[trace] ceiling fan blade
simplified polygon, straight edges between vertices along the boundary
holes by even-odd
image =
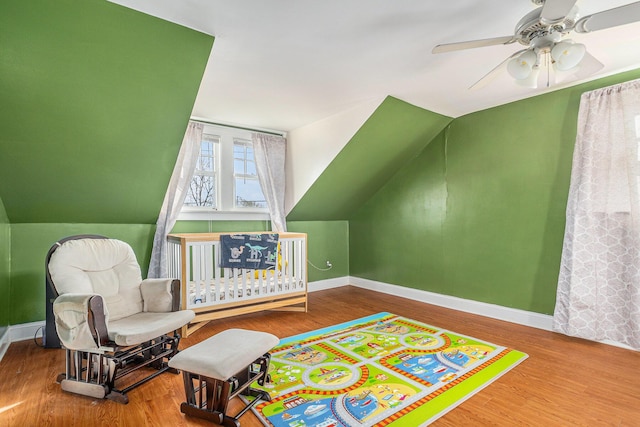
[[[546,25],[549,25],[563,21],[575,5],[578,0],[545,0],[540,17],[541,22]]]
[[[584,57],[580,63],[578,69],[573,75],[579,80],[586,78],[594,74],[604,68],[604,64],[603,64],[590,53],[586,52]]]
[[[472,90],[478,90],[486,86],[490,83],[502,72],[505,67],[505,65],[508,61],[517,56],[528,50],[529,49],[523,49],[516,52],[508,57],[503,61],[486,74],[471,86],[467,89]]]
[[[497,45],[504,44],[509,44],[515,42],[516,38],[513,36],[503,36],[505,37],[500,37],[470,41],[452,43],[444,44],[440,44],[436,46],[432,49],[432,53],[440,53],[474,48]]]
[[[582,80],[591,76],[602,69],[604,65],[590,53],[586,52],[582,60],[578,66],[570,70],[566,70],[562,71],[554,69],[558,83],[564,83]]]
[[[640,2],[635,2],[630,4],[607,10],[583,17],[576,22],[575,30],[580,33],[586,33],[599,30],[640,21]]]

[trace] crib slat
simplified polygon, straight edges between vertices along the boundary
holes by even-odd
[[[191,267],[192,279],[195,285],[195,295],[196,301],[201,301],[198,303],[202,303],[201,298],[202,287],[201,286],[201,276],[200,255],[199,246],[198,244],[194,244],[191,249],[192,263]]]
[[[294,241],[289,241],[287,247],[288,245],[288,254],[289,262],[287,266],[287,281],[286,285],[287,289],[293,290],[293,285],[295,281],[295,277],[293,269],[294,269],[294,265],[295,259],[293,258],[294,248]],[[283,287],[284,289],[284,284]]]
[[[305,289],[306,279],[306,274],[305,270],[306,266],[306,241],[302,239],[298,239],[297,251],[294,257],[296,265],[296,273],[295,284],[297,285],[297,289]]]
[[[212,286],[211,286],[214,280],[214,261],[213,246],[210,242],[204,245],[204,251],[205,255],[204,259],[205,273],[204,287],[206,296],[206,301],[209,302],[213,301]]]
[[[221,301],[221,283],[222,279],[220,274],[222,270],[220,269],[221,258],[219,241],[213,241],[213,247],[215,252],[213,260],[214,260],[214,277],[215,299],[211,301],[213,305],[213,303]]]

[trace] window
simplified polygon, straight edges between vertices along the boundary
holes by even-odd
[[[250,141],[239,139],[234,139],[234,183],[235,185],[234,204],[236,208],[260,208],[267,209],[266,201],[259,182],[256,169],[252,143]]]
[[[240,217],[250,219],[268,219],[268,211],[265,198],[258,180],[250,131],[236,128],[207,124],[204,128],[199,157],[192,181],[187,193],[179,219],[217,219],[226,213],[230,220]]]
[[[201,143],[200,153],[195,172],[185,199],[184,206],[193,207],[206,207],[216,209],[218,205],[217,198],[217,184],[218,180],[216,163],[219,156],[219,149],[220,137],[214,135],[204,134]]]

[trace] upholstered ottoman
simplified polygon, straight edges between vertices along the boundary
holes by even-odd
[[[213,336],[193,346],[181,351],[169,361],[169,366],[182,371],[186,396],[186,401],[181,404],[180,410],[187,415],[202,418],[224,426],[240,427],[238,419],[248,411],[260,399],[270,401],[269,393],[249,387],[254,382],[263,385],[268,379],[268,370],[270,358],[269,351],[279,343],[279,338],[269,333],[238,329],[229,329]],[[226,414],[228,402],[239,394],[257,397],[234,416]]]

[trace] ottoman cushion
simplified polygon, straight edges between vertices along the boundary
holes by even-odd
[[[270,350],[279,343],[279,338],[269,333],[238,329],[228,329],[180,352],[169,361],[169,367],[220,380],[226,380],[235,374],[248,367],[251,363]]]

